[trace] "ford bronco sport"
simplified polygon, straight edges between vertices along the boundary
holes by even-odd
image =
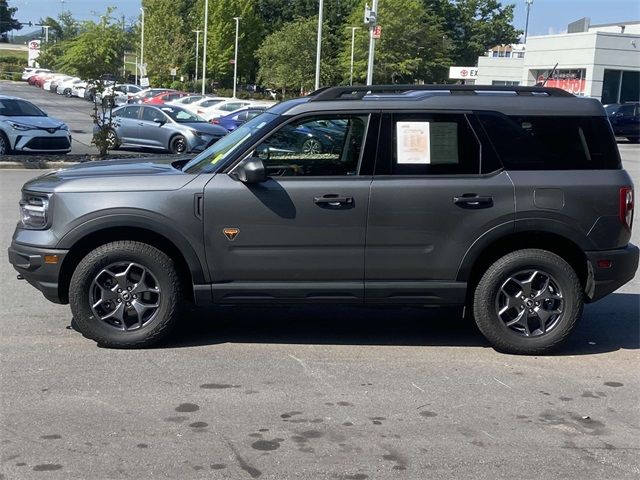
[[[240,127],[191,160],[174,159],[94,162],[48,173],[23,185],[20,218],[8,255],[19,274],[53,302],[69,303],[79,331],[102,345],[112,347],[145,347],[165,337],[178,320],[183,302],[226,304],[327,303],[385,305],[465,305],[483,334],[500,351],[529,354],[546,352],[567,338],[581,315],[583,303],[598,300],[632,279],[638,266],[638,248],[629,244],[633,214],[633,185],[621,162],[605,110],[597,100],[577,98],[561,90],[534,87],[394,86],[334,87],[279,104]]]

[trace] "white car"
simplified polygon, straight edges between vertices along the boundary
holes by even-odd
[[[114,107],[125,104],[143,89],[135,84],[115,84],[117,85],[107,87],[102,94],[98,93],[96,95],[96,101],[102,101],[106,106],[110,101]]]
[[[50,91],[51,89],[51,84],[54,83],[58,83],[63,82],[72,78],[71,76],[60,74],[51,77],[46,80],[43,85],[43,89],[46,91]]]
[[[203,111],[203,109],[230,99],[229,97],[204,96],[206,97],[189,104],[184,105],[184,109],[185,108],[196,114],[198,114],[199,109]]]
[[[175,99],[164,104],[168,105],[172,105],[186,107],[191,104],[207,98],[203,95],[195,94]]]
[[[87,82],[83,81],[80,82],[72,85],[71,90],[72,88],[72,95],[73,97],[84,98],[84,94],[87,86]]]
[[[52,70],[42,68],[32,67],[25,67],[21,77],[22,80],[27,81],[31,76],[43,73],[50,73],[51,71]]]
[[[196,113],[208,121],[212,120],[231,113],[244,107],[250,106],[253,102],[247,100],[231,99],[214,104],[208,107],[204,107],[198,108]]]
[[[81,79],[77,77],[72,77],[72,78],[62,82],[58,83],[56,89],[56,93],[60,95],[64,95],[67,97],[72,97],[72,91],[73,85],[77,84],[82,83]]]

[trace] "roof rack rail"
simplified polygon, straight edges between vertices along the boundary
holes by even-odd
[[[544,94],[555,97],[573,97],[574,95],[561,89],[549,87],[527,86],[507,86],[485,85],[449,85],[437,84],[435,85],[375,85],[341,86],[322,88],[313,92],[309,96],[311,101],[350,100],[359,100],[369,94],[382,93],[399,93],[413,91],[448,91],[452,94],[476,94],[478,91],[483,92],[489,91],[494,92],[513,92],[519,95],[525,95]]]

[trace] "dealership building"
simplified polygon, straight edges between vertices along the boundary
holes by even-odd
[[[559,87],[576,95],[597,98],[604,104],[640,101],[640,21],[621,22],[609,24],[591,25],[587,17],[568,25],[567,32],[562,34],[528,37],[526,44],[498,46],[488,51],[486,55],[478,58],[477,72],[474,76],[475,84],[496,85],[521,85],[532,86],[546,81],[546,86]]]

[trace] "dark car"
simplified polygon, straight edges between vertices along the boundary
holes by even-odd
[[[640,103],[626,103],[622,104],[614,104],[606,105],[605,109],[607,113],[615,135],[622,137],[626,137],[631,143],[638,143],[640,140]]]
[[[211,120],[211,124],[219,125],[230,131],[232,131],[248,121],[264,112],[268,107],[266,106],[262,107],[259,106],[255,107],[247,107],[236,111],[228,115]]]
[[[599,300],[633,279],[638,265],[638,248],[630,243],[634,205],[632,179],[623,167],[605,110],[597,99],[580,99],[562,90],[540,87],[457,85],[368,86],[330,87],[306,97],[282,102],[242,125],[192,159],[143,159],[84,163],[30,180],[22,187],[21,217],[9,249],[9,260],[21,276],[54,302],[70,304],[76,329],[102,346],[133,348],[158,343],[181,319],[181,307],[186,301],[201,305],[343,304],[377,306],[454,306],[474,319],[481,332],[499,351],[540,355],[558,346],[569,336],[581,316],[583,304]],[[160,131],[168,122],[157,117],[171,113],[148,105],[123,108],[134,125],[147,118]],[[323,138],[321,151],[278,148],[283,145],[298,145],[301,132]]]
[[[191,112],[181,107],[166,105],[157,106],[143,105],[127,105],[113,110],[114,121],[109,136],[112,147],[120,146],[125,147],[150,148],[167,150],[173,153],[184,153],[200,151],[210,146],[228,133],[223,127],[212,125]]]

